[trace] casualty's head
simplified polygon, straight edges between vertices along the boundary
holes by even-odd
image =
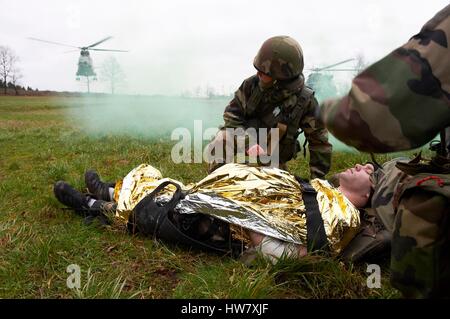
[[[371,195],[373,191],[373,185],[371,177],[375,170],[374,165],[369,163],[363,165],[357,164],[353,167],[346,170],[336,175],[339,185],[339,189],[357,208],[361,208],[367,205]]]
[[[262,84],[268,86],[276,82],[289,82],[301,80],[303,81],[303,71],[304,65],[302,48],[296,40],[288,36],[276,36],[270,38],[263,43],[254,60],[254,67],[258,70],[257,74]]]

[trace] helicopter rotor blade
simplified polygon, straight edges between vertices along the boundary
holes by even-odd
[[[90,48],[89,49],[94,47],[112,38],[112,36],[109,36],[91,45],[86,47],[86,48]]]
[[[62,52],[64,53],[67,54],[65,53],[79,52],[79,50],[78,49],[74,50],[71,50]]]
[[[99,49],[91,48],[93,49],[89,49],[87,50],[94,51],[102,51],[117,52],[128,52],[130,51],[123,50],[107,49]]]
[[[329,72],[327,71],[359,71],[356,69],[327,69],[323,71]]]
[[[31,40],[43,42],[51,44],[64,46],[69,47],[80,49],[82,48],[76,46],[64,44],[62,43],[55,42],[39,39],[31,37],[29,37],[27,38]]]
[[[335,64],[320,68],[315,68],[310,70],[317,72],[326,70],[331,68],[345,63],[356,59],[353,58],[351,59],[349,59],[336,63]]]

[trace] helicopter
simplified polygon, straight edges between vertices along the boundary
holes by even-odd
[[[324,67],[308,69],[313,72],[307,78],[306,84],[314,90],[318,99],[321,100],[336,96],[338,92],[338,88],[336,86],[334,82],[333,75],[328,72],[341,71],[347,71],[352,72],[360,70],[356,68],[345,68],[339,69],[333,68],[339,65],[356,60],[352,58]]]
[[[95,43],[88,46],[79,47],[77,46],[39,39],[38,38],[30,37],[28,39],[56,45],[64,46],[74,48],[77,50],[66,51],[68,52],[72,52],[80,50],[80,54],[78,62],[78,69],[76,75],[76,80],[79,81],[81,77],[86,77],[87,87],[88,94],[90,91],[90,80],[91,76],[94,81],[97,80],[96,74],[94,70],[92,59],[90,55],[89,51],[96,51],[119,52],[129,52],[124,50],[109,49],[105,49],[95,48],[95,47],[106,41],[110,40],[113,37],[109,36]]]

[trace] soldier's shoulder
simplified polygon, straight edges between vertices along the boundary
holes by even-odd
[[[315,94],[315,91],[313,90],[314,89],[306,85],[304,85],[302,89],[302,94],[304,91],[304,94],[313,95]]]
[[[242,84],[254,84],[258,82],[258,78],[256,74],[254,75],[253,75],[245,79],[244,79]]]
[[[247,93],[251,93],[251,92],[258,84],[258,80],[259,82],[257,75],[253,75],[245,79],[242,84],[240,88],[240,89],[245,91]]]
[[[301,100],[302,104],[306,102],[307,103],[311,101],[315,101],[315,92],[311,87],[304,85],[302,89],[299,92],[300,102]]]

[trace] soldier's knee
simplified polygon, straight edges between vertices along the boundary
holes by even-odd
[[[435,296],[442,296],[445,291],[449,291],[450,283],[450,267],[448,261],[450,257],[449,217],[450,209],[447,198],[437,193],[416,189],[404,194],[400,200],[395,221],[392,241],[391,262],[391,284],[401,291],[405,297],[416,298],[427,298]]]
[[[441,195],[431,192],[420,190],[414,190],[404,195],[400,201],[394,227],[394,238],[409,238],[414,241],[417,247],[424,247],[431,246],[443,236],[443,229],[447,223],[444,221],[448,219],[450,208],[448,204],[448,199]],[[401,240],[396,244],[401,246],[403,241]]]
[[[402,207],[418,217],[425,219],[431,222],[438,223],[443,218],[444,214],[448,214],[450,210],[449,203],[449,199],[442,195],[432,191],[428,191],[421,189],[416,189],[414,188],[409,191],[405,192],[399,202],[399,207]]]

